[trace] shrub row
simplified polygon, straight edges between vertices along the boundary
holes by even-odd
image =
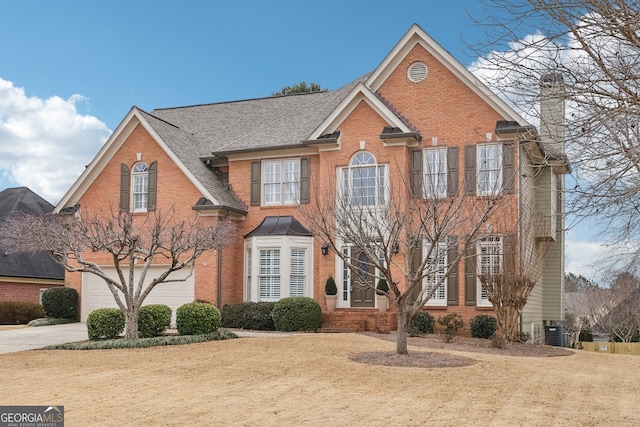
[[[222,321],[222,326],[228,328],[235,328],[253,330],[260,330],[273,331],[275,328],[272,315],[275,302],[243,302],[245,303],[227,304],[223,306],[221,311]]]
[[[0,302],[0,324],[26,324],[31,321],[45,316],[42,306],[39,304],[23,302],[7,301],[5,302]]]
[[[195,335],[210,334],[218,330],[220,326],[262,330],[297,331],[315,331],[321,324],[321,308],[318,302],[308,297],[291,297],[282,299],[274,303],[248,303],[224,305],[222,316],[216,307],[206,302],[195,302],[184,304],[176,310],[176,325],[179,335]],[[123,333],[125,325],[125,317],[121,310],[114,308],[101,308],[90,313],[87,319],[87,330],[91,340],[113,339]],[[138,323],[138,330],[140,338],[160,336],[170,326],[171,310],[167,305],[148,305],[140,308]]]

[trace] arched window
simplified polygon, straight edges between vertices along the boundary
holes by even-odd
[[[149,175],[149,167],[144,163],[140,162],[135,164],[132,170],[132,180],[133,212],[146,211],[148,206]]]
[[[380,206],[386,204],[387,170],[386,165],[379,165],[374,157],[370,152],[362,151],[352,157],[349,166],[342,169],[342,190],[343,202],[348,205],[365,206]]]

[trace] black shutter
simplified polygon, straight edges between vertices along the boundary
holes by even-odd
[[[418,150],[413,150],[411,157],[411,165],[410,174],[411,172],[410,180],[412,197],[417,198],[423,198],[423,165],[422,149]]]
[[[465,183],[465,195],[476,195],[476,145],[465,146],[465,173],[464,177]]]
[[[474,246],[471,244],[465,248],[465,257],[466,255],[465,264],[465,305],[470,306],[475,306],[476,304],[477,287],[476,266],[476,251]]]
[[[447,168],[448,172],[447,177],[447,195],[450,197],[457,196],[458,192],[458,147],[449,147],[447,150]]]
[[[503,153],[503,193],[514,193],[514,184],[515,179],[514,166],[514,144],[504,144],[502,149]]]
[[[130,178],[130,174],[128,166],[124,164],[121,164],[121,171],[120,194],[120,210],[125,211],[129,211],[129,196]]]
[[[503,258],[502,273],[506,275],[511,276],[515,274],[516,270],[516,237],[514,234],[504,235],[503,252]]]
[[[306,204],[310,203],[310,161],[308,157],[304,157],[306,158],[301,158],[300,162],[300,197],[299,204]]]
[[[447,279],[447,305],[453,305],[458,306],[458,262],[456,261]],[[450,238],[447,256],[447,261],[450,262],[458,257],[458,242],[457,238]]]
[[[259,206],[261,197],[261,178],[260,161],[256,161],[251,163],[251,187],[250,202],[251,206]]]
[[[149,166],[148,179],[148,190],[147,211],[153,211],[156,209],[157,187],[157,161],[155,161]]]
[[[419,269],[423,261],[422,256],[422,244],[420,244],[414,248],[413,255],[411,262],[411,268],[414,273]],[[412,301],[416,301],[420,295],[422,291],[422,280],[419,282],[413,290],[411,295],[409,299]]]

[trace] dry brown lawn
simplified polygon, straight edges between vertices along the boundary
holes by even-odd
[[[283,337],[249,338],[178,346],[131,350],[45,351],[37,350],[0,355],[1,378],[0,405],[64,405],[66,426],[205,426],[212,425],[273,426],[321,425],[414,426],[521,425],[544,426],[640,426],[640,358],[635,356],[578,352],[565,357],[522,357],[465,350],[465,346],[429,345],[427,340],[411,339],[410,357],[425,360],[468,358],[468,366],[439,368],[383,366],[354,361],[360,356],[369,361],[383,359],[394,352],[393,337],[357,334],[304,334]]]

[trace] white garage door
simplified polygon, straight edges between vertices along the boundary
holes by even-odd
[[[194,274],[183,282],[177,282],[161,283],[156,286],[145,299],[142,305],[157,304],[164,304],[168,306],[172,309],[172,324],[175,324],[176,309],[183,304],[194,301],[194,285],[195,271]],[[86,322],[87,317],[90,312],[98,308],[109,307],[117,307],[114,297],[110,291],[105,281],[96,275],[88,273],[83,273],[82,281],[83,285],[82,291],[81,316],[81,321]],[[146,277],[146,283],[152,280],[164,271],[166,267],[150,267]],[[189,274],[189,269],[185,269],[171,273],[169,279],[184,278]],[[117,274],[114,267],[103,267],[106,273],[117,280]],[[129,271],[124,271],[125,277]]]

